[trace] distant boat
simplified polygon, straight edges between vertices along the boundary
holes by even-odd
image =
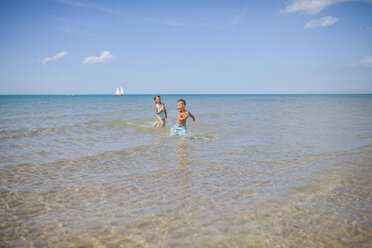
[[[114,95],[115,96],[123,96],[124,94],[123,87],[121,87],[119,92],[119,88],[116,88]]]

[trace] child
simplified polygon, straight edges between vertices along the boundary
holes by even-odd
[[[174,135],[186,135],[187,133],[186,120],[189,116],[190,117],[195,121],[195,117],[188,111],[185,109],[186,105],[186,101],[182,99],[181,99],[177,101],[177,110],[178,108],[177,117],[177,123],[174,128]]]
[[[158,125],[162,125],[164,128],[165,124],[165,119],[167,118],[167,114],[165,106],[166,105],[161,102],[161,99],[159,95],[158,95],[154,97],[155,104],[154,109],[158,119],[153,125],[155,127]]]

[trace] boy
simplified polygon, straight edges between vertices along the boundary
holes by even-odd
[[[182,99],[181,99],[177,101],[177,110],[178,108],[177,115],[177,123],[174,128],[174,135],[186,135],[187,133],[186,120],[189,116],[190,117],[195,121],[195,117],[188,111],[185,109],[186,105],[186,101]]]

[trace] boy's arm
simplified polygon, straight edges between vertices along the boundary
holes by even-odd
[[[177,120],[183,121],[186,120],[189,116],[189,115],[187,112],[186,115],[184,117],[180,117],[180,113],[178,111],[177,113]]]
[[[188,112],[190,117],[194,120],[192,121],[195,121],[195,117],[189,112]]]

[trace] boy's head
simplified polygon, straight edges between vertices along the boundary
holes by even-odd
[[[181,99],[177,101],[177,108],[178,110],[182,110],[185,109],[186,105],[186,101],[182,99]]]
[[[159,95],[158,95],[154,97],[154,101],[157,103],[161,103],[161,99]]]

